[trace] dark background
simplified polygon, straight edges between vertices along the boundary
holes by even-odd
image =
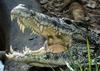
[[[0,50],[4,50],[9,51],[10,44],[13,48],[13,49],[17,51],[17,50],[22,51],[22,50],[25,46],[29,47],[34,50],[38,49],[39,48],[40,48],[43,43],[43,40],[41,36],[33,35],[32,36],[31,31],[30,29],[26,29],[25,32],[26,33],[22,33],[19,29],[18,25],[14,22],[11,22],[10,19],[10,13],[11,9],[18,5],[19,4],[24,4],[30,7],[30,8],[35,10],[41,12],[40,6],[36,1],[38,0],[0,0]],[[31,67],[30,66],[23,64],[17,63],[13,61],[7,61],[6,59],[5,64],[5,71],[27,71],[29,69],[30,70],[28,71],[37,71],[40,69],[36,67],[34,68],[28,69]],[[41,69],[44,71],[46,70]]]

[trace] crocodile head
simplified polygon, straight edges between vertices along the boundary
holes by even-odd
[[[22,52],[13,51],[11,48],[11,53],[5,55],[11,60],[17,61],[25,63],[32,65],[46,67],[50,66],[48,65],[55,66],[64,65],[66,64],[65,61],[69,62],[67,63],[72,63],[77,60],[83,62],[81,61],[85,61],[88,59],[83,56],[84,50],[86,51],[86,47],[84,46],[83,48],[83,44],[77,44],[76,44],[77,42],[74,44],[72,41],[74,37],[72,36],[75,35],[75,38],[79,39],[84,40],[86,35],[87,29],[83,27],[78,27],[74,21],[70,19],[66,18],[67,19],[63,19],[52,17],[50,17],[41,13],[36,12],[33,10],[28,9],[30,8],[25,7],[25,5],[21,4],[12,9],[11,14],[11,19],[13,20],[17,20],[18,25],[21,31],[24,32],[25,28],[29,28],[31,29],[33,33],[35,33],[39,35],[41,35],[46,38],[46,41],[44,42],[44,46],[39,49],[34,51],[27,48],[25,50],[24,48]],[[71,47],[67,51],[66,47]],[[96,38],[98,37],[94,34],[94,36],[89,36],[93,37],[95,36]],[[75,59],[73,61],[73,58],[77,58]],[[72,58],[69,57],[72,56]],[[80,41],[78,42],[80,43]],[[70,55],[71,54],[73,55]]]
[[[73,20],[67,19],[66,18],[67,24],[66,23],[63,19],[59,19],[54,17],[50,17],[41,13],[36,12],[33,10],[31,10],[28,8],[23,4],[19,4],[18,6],[14,7],[11,11],[11,20],[16,20],[21,31],[24,32],[25,28],[30,28],[34,34],[35,33],[41,35],[46,38],[46,41],[44,42],[44,46],[39,49],[34,51],[30,50],[29,49],[29,53],[28,51],[27,53],[28,49],[21,53],[14,51],[15,52],[11,52],[11,54],[7,54],[6,56],[11,60],[19,61],[29,64],[31,64],[39,66],[49,66],[46,64],[49,64],[53,66],[65,65],[65,59],[63,57],[66,53],[66,49],[68,49],[64,47],[66,46],[70,46],[72,41],[72,40],[71,36],[74,31],[77,31],[75,26],[72,24]],[[31,58],[28,57],[31,56]]]

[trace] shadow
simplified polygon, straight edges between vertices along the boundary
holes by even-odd
[[[67,70],[68,71],[70,71],[69,68],[68,70],[66,66],[64,65],[56,67],[53,68],[52,66],[52,68],[50,67],[35,67],[37,66],[31,67],[27,70],[30,71],[61,71],[60,68],[64,70],[62,71],[66,71],[66,70],[67,69]]]
[[[9,17],[7,13],[7,10],[4,0],[0,0],[0,51],[9,51],[9,46],[10,32],[10,21]],[[0,59],[4,62],[5,61],[5,57],[3,57]]]
[[[10,21],[9,17],[7,13],[7,9],[5,4],[3,0],[0,0],[0,51],[6,51],[4,50],[8,49],[9,45],[8,47],[9,43],[9,39],[10,35],[9,37],[10,33]]]

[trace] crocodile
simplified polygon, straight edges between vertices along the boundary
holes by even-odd
[[[78,22],[68,18],[63,18],[49,17],[49,16],[35,11],[27,7],[23,4],[19,4],[18,6],[14,7],[11,11],[11,20],[13,21],[17,21],[17,23],[21,31],[24,33],[25,29],[27,28],[31,29],[33,34],[41,35],[45,40],[43,45],[40,49],[36,50],[32,50],[26,46],[23,50],[22,52],[16,51],[13,50],[11,46],[10,51],[10,53],[6,54],[6,56],[9,60],[13,60],[14,61],[28,64],[33,66],[46,67],[53,66],[51,67],[56,67],[62,65],[66,65],[67,62],[70,65],[74,64],[79,65],[77,64],[82,63],[84,66],[84,63],[88,63],[87,49],[86,44],[86,39],[87,37],[90,43],[90,49],[92,61],[92,65],[93,65],[97,62],[99,65],[100,58],[99,54],[100,38],[100,32],[96,30],[93,30],[87,27],[89,26],[84,22]]]

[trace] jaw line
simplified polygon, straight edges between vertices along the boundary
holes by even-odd
[[[44,66],[49,67],[46,65],[50,65],[54,67],[56,66],[63,65],[64,65],[64,62],[59,60],[58,58],[57,63],[54,62],[56,61],[51,59],[53,58],[49,59],[45,59],[44,56],[48,53],[50,52],[46,52],[46,51],[45,47],[41,47],[40,49],[33,51],[26,47],[24,49],[22,52],[16,51],[13,50],[11,46],[10,48],[10,53],[8,54],[6,54],[6,58],[7,56],[8,60],[13,61],[11,60],[18,62],[24,63],[34,66],[36,66],[36,65],[33,64],[37,64],[37,67],[39,64],[41,68],[42,67],[46,67]],[[50,55],[53,54],[52,52]],[[42,59],[42,57],[43,57],[43,58]],[[61,65],[61,63],[62,63],[62,64]]]

